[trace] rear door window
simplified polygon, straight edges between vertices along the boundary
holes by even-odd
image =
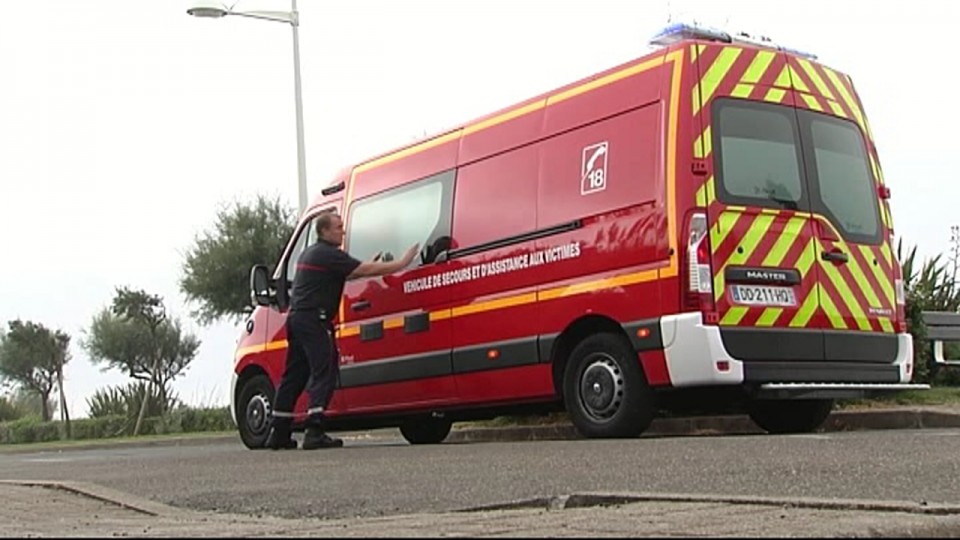
[[[806,192],[802,169],[802,155],[799,142],[800,136],[794,111],[790,108],[738,100],[717,100],[718,123],[715,142],[719,187],[718,198],[726,204],[796,210],[806,205]]]
[[[827,215],[845,239],[853,242],[875,244],[881,240],[881,230],[876,189],[868,163],[864,139],[858,127],[851,122],[801,110],[801,122],[808,133],[807,157],[810,164],[812,188],[818,192],[814,205],[814,211]]]

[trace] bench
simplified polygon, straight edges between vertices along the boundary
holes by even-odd
[[[960,359],[945,359],[944,354],[944,342],[960,342],[960,313],[924,311],[921,315],[924,323],[927,328],[927,338],[932,347],[931,362],[934,369],[949,367],[960,367]]]

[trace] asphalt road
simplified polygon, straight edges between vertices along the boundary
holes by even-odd
[[[587,492],[644,492],[749,496],[839,498],[960,504],[960,430],[927,429],[783,436],[755,435],[529,442],[444,444],[435,446],[410,446],[388,431],[373,439],[348,440],[345,448],[335,450],[274,452],[246,450],[239,444],[94,450],[0,455],[0,479],[90,482],[170,505],[193,509],[256,515],[334,518],[439,512],[529,499]]]

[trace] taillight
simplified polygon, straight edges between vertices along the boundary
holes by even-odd
[[[905,306],[906,301],[905,294],[905,290],[904,281],[901,279],[895,279],[895,287],[896,301],[899,306]]]
[[[686,251],[687,267],[687,275],[686,308],[713,311],[713,279],[710,261],[709,228],[706,215],[702,213],[693,213],[689,220]]]

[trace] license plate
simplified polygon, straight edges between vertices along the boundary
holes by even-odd
[[[788,307],[796,306],[796,299],[794,291],[791,287],[765,286],[754,285],[733,285],[728,288],[733,302],[738,304],[747,305],[779,306]]]

